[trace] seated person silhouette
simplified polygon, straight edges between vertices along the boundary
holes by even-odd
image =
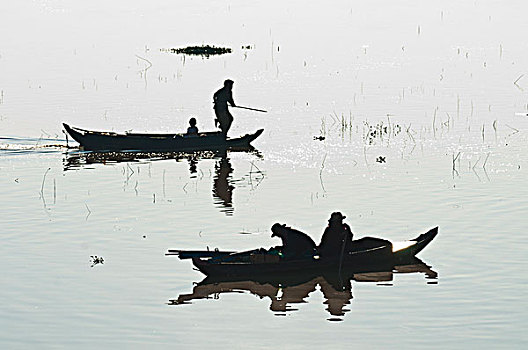
[[[196,120],[193,116],[189,121],[189,125],[190,125],[187,130],[187,135],[198,135],[198,129],[196,125]]]
[[[347,217],[338,212],[333,212],[329,220],[329,223],[324,232],[319,247],[319,251],[322,258],[331,259],[341,258],[346,252],[350,251],[353,239],[353,235],[349,225],[342,221]]]
[[[284,258],[288,259],[305,258],[310,258],[316,253],[316,244],[309,236],[302,232],[278,223],[275,223],[272,227],[272,237],[279,237],[282,241],[282,246],[281,250]]]

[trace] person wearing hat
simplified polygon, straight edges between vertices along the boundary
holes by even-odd
[[[350,250],[353,237],[351,230],[348,224],[342,222],[347,217],[338,212],[333,212],[329,220],[329,223],[324,232],[319,247],[319,252],[322,258],[340,258],[343,253]]]
[[[302,232],[288,227],[284,224],[275,223],[271,228],[272,232],[271,237],[279,237],[282,241],[282,247],[280,248],[284,258],[289,259],[312,257],[316,251],[316,244],[309,236]]]
[[[232,94],[232,88],[234,83],[231,79],[224,80],[224,86],[220,89],[214,93],[213,98],[215,115],[216,115],[215,125],[219,126],[224,136],[227,136],[227,133],[230,128],[233,121],[233,117],[228,109],[228,102],[231,106],[236,107]]]

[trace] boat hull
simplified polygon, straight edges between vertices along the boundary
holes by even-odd
[[[250,143],[263,133],[263,129],[259,129],[255,133],[236,138],[225,138],[221,132],[208,132],[197,135],[175,134],[150,134],[130,133],[122,134],[110,132],[103,132],[93,131],[72,127],[65,123],[63,123],[64,128],[71,137],[80,144],[81,148],[88,151],[138,151],[161,152],[185,152],[246,149],[250,147]]]
[[[375,238],[365,238],[353,242],[353,249],[340,257],[323,259],[315,257],[311,257],[297,260],[286,260],[271,256],[265,250],[259,249],[242,253],[220,252],[203,252],[195,251],[191,252],[179,251],[169,251],[169,255],[176,254],[182,259],[191,259],[196,268],[207,276],[238,277],[246,277],[287,275],[291,276],[299,273],[322,274],[332,271],[342,271],[348,273],[355,273],[369,271],[385,271],[397,265],[408,263],[435,238],[438,232],[438,226],[410,241],[408,246],[394,252],[392,242]]]

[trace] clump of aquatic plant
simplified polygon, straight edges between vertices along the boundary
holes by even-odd
[[[397,124],[392,124],[390,123],[386,124],[381,121],[376,124],[372,125],[365,121],[364,125],[366,129],[365,139],[369,145],[373,144],[376,140],[386,138],[384,137],[396,136],[401,133],[402,129],[401,125]]]
[[[102,264],[104,263],[104,259],[105,258],[101,257],[95,255],[91,255],[93,256],[90,256],[92,265],[90,266],[93,267],[98,264]]]
[[[209,45],[202,45],[200,46],[190,46],[182,48],[173,48],[166,50],[172,53],[188,55],[192,55],[203,56],[207,58],[212,55],[220,55],[229,53],[233,52],[231,48],[211,46]]]

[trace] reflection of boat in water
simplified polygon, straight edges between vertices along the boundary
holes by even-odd
[[[198,161],[208,159],[217,159],[228,156],[228,152],[224,150],[220,151],[183,152],[103,152],[81,151],[76,150],[65,153],[64,164],[64,170],[72,170],[97,164],[105,165],[130,162],[131,163],[151,162],[165,160],[188,161],[191,174],[196,173]],[[243,151],[252,153],[260,157],[260,154],[252,146]]]
[[[158,134],[136,133],[127,133],[121,134],[113,132],[106,132],[92,131],[75,127],[71,127],[67,124],[63,123],[64,128],[71,137],[80,144],[84,150],[99,151],[130,151],[181,152],[203,151],[210,150],[224,150],[246,148],[250,147],[250,143],[263,133],[263,129],[259,129],[255,133],[246,135],[236,138],[227,138],[220,132],[205,132],[197,135],[177,134]]]
[[[383,239],[367,237],[352,241],[352,248],[340,256],[322,259],[317,255],[300,258],[290,259],[284,258],[281,253],[281,247],[277,247],[267,250],[262,248],[243,252],[215,251],[193,251],[169,250],[167,255],[176,255],[181,259],[192,259],[193,264],[204,274],[210,276],[229,276],[244,277],[290,275],[295,275],[302,271],[309,271],[313,274],[319,274],[340,270],[353,272],[370,271],[374,269],[392,269],[394,265],[404,264],[411,260],[435,238],[438,232],[438,226],[409,241],[392,243]]]
[[[394,274],[407,273],[423,273],[427,279],[437,279],[437,273],[419,259],[414,258],[405,265],[397,265],[393,269],[368,271],[361,273],[350,273],[338,275],[337,271],[320,275],[315,275],[308,273],[301,273],[296,276],[289,277],[233,279],[227,278],[217,278],[207,277],[195,286],[191,294],[180,294],[178,298],[169,301],[170,305],[188,304],[201,299],[219,299],[221,294],[240,293],[249,293],[270,300],[270,310],[277,315],[281,315],[297,310],[294,305],[307,302],[308,296],[319,288],[323,295],[326,309],[331,316],[330,320],[339,320],[351,309],[347,308],[353,298],[351,280],[359,282],[385,282],[393,280]]]
[[[234,210],[233,203],[233,192],[235,188],[235,180],[232,175],[234,170],[229,154],[233,152],[241,152],[250,153],[259,159],[263,156],[251,146],[245,150],[229,151],[224,150],[220,151],[184,152],[108,152],[72,151],[66,152],[63,161],[65,171],[78,169],[83,167],[88,168],[98,164],[107,165],[122,163],[147,163],[164,160],[174,160],[177,162],[183,162],[187,161],[189,165],[190,178],[196,178],[198,171],[198,162],[205,160],[215,160],[212,193],[215,205],[223,212],[227,215],[232,215]]]

